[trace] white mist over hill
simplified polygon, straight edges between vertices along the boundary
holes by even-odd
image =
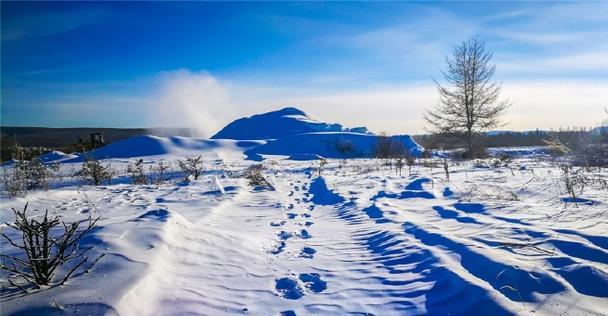
[[[235,107],[230,101],[228,89],[213,76],[205,72],[196,72],[183,69],[164,73],[160,77],[159,86],[154,98],[150,102],[154,111],[148,111],[149,121],[153,121],[156,126],[189,127],[193,128],[197,136],[208,137],[221,128],[225,122],[230,120],[238,113]]]

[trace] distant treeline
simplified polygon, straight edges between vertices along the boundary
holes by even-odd
[[[34,155],[46,152],[52,150],[59,150],[67,153],[87,151],[91,149],[91,134],[100,134],[106,144],[135,136],[144,135],[169,136],[192,136],[192,130],[185,128],[156,128],[152,129],[138,128],[60,128],[0,126],[1,142],[1,160],[4,161],[11,159],[11,149],[13,145],[18,144],[26,148]]]
[[[608,127],[604,126],[595,129],[575,128],[546,131],[539,130],[533,131],[518,132],[508,131],[494,132],[478,135],[478,141],[488,147],[509,147],[532,146],[542,146],[546,145],[548,141],[556,139],[570,147],[576,147],[591,141],[596,142],[604,142],[608,141]],[[424,135],[417,135],[413,137],[419,144],[426,148],[433,149],[452,149],[464,147],[464,143],[459,135],[436,135],[426,134]]]

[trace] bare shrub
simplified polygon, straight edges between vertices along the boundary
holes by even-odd
[[[32,158],[28,160],[16,160],[12,167],[12,172],[4,171],[3,178],[4,186],[8,194],[12,196],[20,196],[25,195],[27,191],[39,188],[47,188],[48,184],[48,177],[52,175],[52,170],[41,162],[40,158]]]
[[[161,161],[158,161],[157,165],[150,166],[150,171],[154,174],[152,182],[157,185],[161,184],[167,181],[168,176],[167,174],[170,167],[170,165],[163,160],[159,160]]]
[[[386,133],[382,133],[377,136],[377,140],[374,149],[374,156],[379,159],[390,159],[403,156],[406,149],[403,143],[398,139],[394,137],[389,136],[388,137]]]
[[[608,142],[604,143],[591,143],[585,146],[576,151],[573,155],[573,163],[579,166],[592,167],[608,167]]]
[[[318,176],[321,176],[323,168],[328,163],[326,159],[325,158],[321,158],[319,161],[318,172]]]
[[[404,166],[404,159],[402,158],[397,158],[395,162],[396,171],[396,175],[398,173],[401,177],[402,173],[402,170]],[[410,171],[411,173],[411,170]]]
[[[415,164],[416,162],[416,158],[411,152],[411,151],[406,149],[404,152],[404,158],[406,165],[407,163],[408,169],[409,169],[408,174],[411,174],[412,172],[412,168]]]
[[[80,221],[67,224],[56,217],[50,218],[47,209],[42,220],[26,217],[27,203],[22,211],[13,210],[15,217],[15,222],[6,224],[21,234],[22,243],[18,243],[2,232],[2,237],[24,254],[26,258],[8,255],[4,253],[0,254],[3,259],[0,269],[8,271],[12,275],[7,279],[10,284],[25,291],[25,286],[32,285],[36,287],[50,285],[58,268],[71,261],[77,262],[65,275],[58,284],[64,284],[76,270],[88,261],[86,254],[92,247],[81,250],[78,245],[81,238],[95,228],[98,218],[89,217],[85,227],[80,229]],[[94,260],[89,268],[99,260],[101,256]],[[56,231],[62,227],[62,234]]]
[[[127,168],[127,172],[130,176],[133,184],[135,184],[144,185],[148,183],[148,178],[144,170],[143,159],[140,159],[133,163],[132,165],[130,162]]]
[[[86,162],[83,163],[82,170],[78,173],[85,181],[96,186],[101,184],[105,182],[109,184],[114,173],[113,172],[109,164],[104,165],[99,161],[93,158],[89,157]]]
[[[199,176],[203,173],[203,167],[202,156],[199,155],[198,157],[186,157],[185,160],[179,160],[178,163],[180,169],[186,174],[186,178],[193,176],[194,180],[198,180]]]
[[[585,176],[582,168],[576,169],[569,165],[563,165],[561,168],[562,173],[561,176],[561,180],[563,181],[566,191],[571,197],[573,202],[576,202],[578,197],[582,194],[588,182],[589,182]]]
[[[272,185],[268,181],[263,175],[264,168],[262,164],[256,164],[247,168],[245,172],[244,177],[248,180],[248,184],[252,187],[267,187],[272,188]]]
[[[447,161],[448,160],[444,158],[443,163],[443,167],[446,178],[446,182],[448,182],[450,181],[449,176],[449,165]]]
[[[548,154],[554,157],[563,156],[568,154],[571,153],[571,150],[557,138],[553,138],[549,140],[545,140],[544,143],[547,147]]]

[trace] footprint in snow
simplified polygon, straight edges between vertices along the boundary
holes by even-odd
[[[297,222],[296,225],[300,226],[304,226],[308,227],[313,225],[315,223],[308,221],[304,222],[306,223]]]
[[[278,296],[288,299],[296,300],[304,296],[306,290],[313,293],[319,293],[327,289],[327,283],[321,279],[319,274],[312,273],[299,274],[298,280],[290,277],[279,278],[275,280],[275,287]]]
[[[312,259],[316,251],[314,248],[310,247],[303,247],[299,255],[299,257],[305,258]]]
[[[283,241],[282,241],[276,245],[270,252],[271,254],[276,255],[280,253],[285,249],[286,245],[287,244]]]
[[[321,279],[319,274],[315,273],[310,273],[306,274],[300,274],[299,278],[304,284],[306,288],[312,292],[317,293],[324,291],[327,287],[327,282],[326,282]]]
[[[307,239],[312,238],[312,234],[311,236],[310,234],[307,230],[303,229],[303,231],[302,229],[299,235],[302,239]]]
[[[270,223],[270,226],[277,227],[282,226],[287,222],[283,221],[274,221]]]
[[[291,233],[284,231],[282,231],[278,233],[277,236],[280,240],[286,240],[292,237],[293,235],[293,233]]]
[[[290,299],[295,300],[301,298],[304,294],[302,287],[298,283],[298,281],[291,278],[284,277],[286,278],[275,279],[275,288],[279,296],[286,299]]]
[[[294,219],[297,215],[298,214],[292,213],[287,213],[288,220],[289,219]]]

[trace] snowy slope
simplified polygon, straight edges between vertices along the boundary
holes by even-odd
[[[316,132],[347,132],[370,133],[366,128],[361,128],[348,129],[339,124],[330,124],[310,118],[307,114],[300,110],[292,107],[288,107],[280,110],[260,114],[236,120],[229,124],[212,137],[212,139],[237,139],[241,140],[254,139],[275,139],[297,134]]]
[[[328,133],[312,133],[293,135],[269,141],[262,145],[254,147],[245,153],[250,156],[257,154],[260,155],[279,155],[303,157],[309,154],[315,160],[314,154],[327,158],[373,157],[378,136],[371,134],[365,134],[341,132],[330,132]],[[394,136],[395,139],[403,143],[405,147],[410,149],[413,154],[418,156],[422,153],[423,148],[416,144],[410,136],[405,135],[401,136]]]
[[[200,138],[182,137],[176,136],[168,138],[149,135],[131,137],[127,139],[112,143],[81,155],[65,162],[82,162],[88,157],[93,157],[97,159],[122,158],[128,158],[163,155],[182,156],[199,154],[212,157],[238,159],[243,158],[243,151],[265,143],[261,141],[214,140]]]

